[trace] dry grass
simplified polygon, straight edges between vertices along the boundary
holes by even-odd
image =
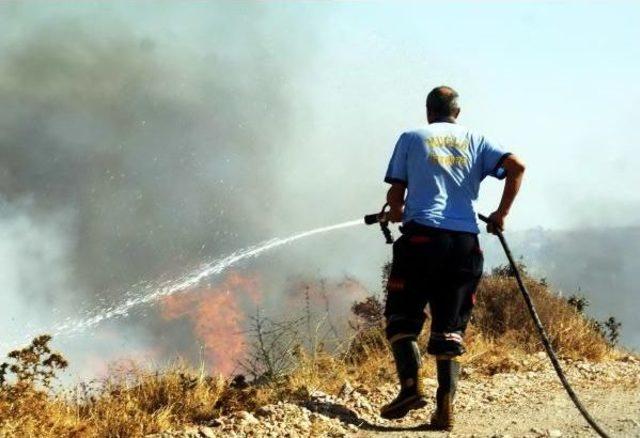
[[[110,378],[91,387],[87,385],[53,394],[45,389],[23,382],[5,385],[0,392],[0,436],[22,436],[55,437],[66,436],[109,437],[140,436],[169,429],[175,425],[199,423],[213,419],[225,410],[219,403],[230,388],[228,382],[220,377],[210,377],[201,372],[191,371],[183,365],[178,364],[160,373],[140,369],[114,370]]]
[[[313,389],[335,394],[346,379],[355,386],[375,387],[388,382],[395,382],[394,367],[384,338],[379,303],[371,298],[367,304],[358,308],[361,316],[354,324],[355,334],[338,353],[324,351],[321,346],[311,352],[297,346],[294,353],[296,365],[287,373],[278,377],[259,379],[249,385],[238,378],[234,381],[206,375],[202,370],[192,370],[183,364],[177,364],[159,372],[137,367],[126,369],[114,369],[107,380],[80,386],[70,391],[52,391],[51,382],[56,370],[67,365],[63,362],[49,359],[49,368],[40,367],[49,357],[64,360],[41,346],[44,339],[40,338],[40,349],[29,346],[13,357],[13,365],[0,366],[0,436],[20,436],[59,437],[63,436],[110,437],[139,436],[192,424],[203,424],[220,415],[237,410],[252,410],[260,406],[282,400],[295,401],[305,400]],[[479,298],[467,336],[468,353],[461,360],[478,372],[487,374],[536,367],[536,361],[531,359],[531,353],[542,349],[513,279],[503,275],[492,275],[484,278],[479,290]],[[590,321],[563,299],[551,293],[547,286],[528,278],[527,284],[554,346],[563,357],[605,360],[616,353]],[[426,360],[423,375],[434,376],[432,361]],[[48,373],[49,378],[41,380],[40,371]]]
[[[485,278],[478,289],[478,300],[473,316],[474,330],[488,340],[508,348],[517,348],[529,354],[543,349],[535,326],[530,317],[514,279],[507,276],[493,275]],[[611,353],[612,349],[592,321],[582,315],[563,298],[552,293],[548,286],[530,278],[526,278],[525,283],[535,305],[538,314],[549,335],[552,345],[559,355],[571,358],[582,358],[596,361],[605,358]]]

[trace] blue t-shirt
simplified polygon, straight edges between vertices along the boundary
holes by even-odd
[[[471,132],[465,127],[452,123],[433,123],[424,128],[403,133],[398,140],[387,170],[385,181],[389,183],[398,182],[406,182],[408,192],[406,196],[403,223],[414,221],[420,224],[451,230],[479,233],[474,207],[479,191],[481,181],[489,175],[502,180],[506,175],[501,163],[509,154],[504,152],[500,146],[484,137]]]

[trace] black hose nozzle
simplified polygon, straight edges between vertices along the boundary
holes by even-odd
[[[386,210],[388,206],[388,203],[383,206],[383,207],[379,213],[364,215],[364,223],[367,225],[371,225],[377,223],[379,223],[382,232],[385,238],[387,244],[393,244],[394,240],[388,227],[389,223],[387,219]]]
[[[364,223],[367,225],[371,225],[380,222],[380,213],[374,213],[376,214],[372,214],[366,215],[364,217]]]

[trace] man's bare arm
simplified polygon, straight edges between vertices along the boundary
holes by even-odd
[[[389,189],[387,193],[387,202],[389,205],[390,209],[387,215],[388,220],[391,222],[401,222],[405,201],[406,184],[402,183],[394,182]]]
[[[505,219],[509,212],[520,188],[525,170],[525,165],[519,158],[514,155],[510,155],[503,161],[502,166],[506,172],[506,179],[500,203],[498,209],[489,216],[490,222],[487,226],[487,231],[494,233],[494,226],[503,231]]]

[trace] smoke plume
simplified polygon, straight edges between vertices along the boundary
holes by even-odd
[[[275,216],[284,201],[275,182],[282,169],[278,157],[287,146],[291,108],[288,81],[304,67],[304,55],[294,41],[267,30],[268,10],[260,6],[240,7],[229,4],[214,7],[211,40],[173,46],[169,39],[134,31],[130,24],[111,15],[88,20],[58,17],[39,24],[18,6],[10,9],[25,25],[23,30],[14,32],[2,48],[0,70],[0,185],[2,192],[0,231],[3,236],[2,321],[13,321],[4,333],[17,339],[26,322],[44,330],[55,321],[99,305],[116,301],[130,285],[183,271],[201,260],[270,236],[272,223],[263,219]],[[186,334],[160,335],[161,317],[128,321],[128,330],[117,329],[120,339],[145,339],[174,344]],[[287,52],[287,58],[278,56],[277,49]]]

